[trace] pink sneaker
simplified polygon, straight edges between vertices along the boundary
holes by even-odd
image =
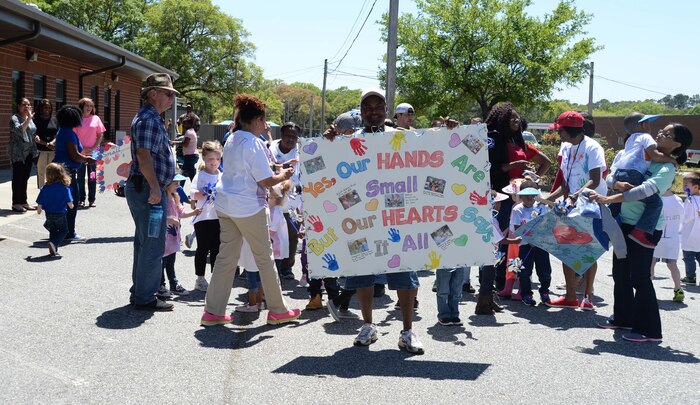
[[[522,300],[522,296],[519,292],[514,295],[511,296],[511,300],[517,301],[521,301]]]
[[[271,311],[268,312],[267,323],[273,325],[285,323],[293,321],[297,319],[301,315],[301,310],[297,309],[292,309],[284,313],[275,313]]]
[[[549,302],[544,303],[549,307],[566,308],[577,308],[579,305],[578,299],[576,299],[571,301],[565,300],[567,299],[563,296],[553,299]]]
[[[212,314],[204,310],[200,323],[203,326],[210,326],[227,324],[232,322],[232,317],[229,315],[220,316]]]
[[[582,300],[580,305],[580,309],[586,311],[592,311],[596,308],[589,296],[584,296],[583,300]]]

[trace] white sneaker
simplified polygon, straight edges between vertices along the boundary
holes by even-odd
[[[344,311],[340,309],[339,308],[338,313],[339,318],[344,319],[359,319],[359,316],[355,313],[349,310]]]
[[[423,344],[420,342],[415,334],[412,330],[409,330],[401,332],[398,344],[399,348],[405,349],[407,351],[411,353],[418,354],[424,354]]]
[[[378,338],[375,324],[365,323],[361,328],[359,333],[354,341],[354,346],[367,346],[376,341]]]
[[[308,283],[307,276],[303,274],[299,281],[298,287],[301,288],[306,288],[310,285]]]
[[[195,284],[195,290],[197,290],[205,292],[207,291],[209,285],[207,281],[204,277],[198,277]]]
[[[156,294],[157,297],[162,299],[171,298],[172,298],[172,294],[165,286],[161,286],[158,290]]]
[[[255,305],[246,304],[239,306],[235,307],[235,311],[238,312],[248,313],[259,312],[260,309],[259,309],[258,305]]]

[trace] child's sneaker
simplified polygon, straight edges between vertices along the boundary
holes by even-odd
[[[535,306],[536,304],[536,302],[532,296],[528,295],[522,298],[522,302],[526,305],[531,306]]]
[[[580,309],[586,311],[591,311],[595,309],[595,306],[590,297],[586,295],[582,300],[580,305]]]
[[[546,304],[551,303],[551,299],[549,294],[547,293],[540,293],[541,301],[542,303]]]
[[[680,281],[687,284],[696,284],[696,278],[694,277],[686,277],[688,276],[681,278],[681,280]]]
[[[179,283],[173,287],[170,288],[171,293],[181,296],[185,296],[190,294],[191,293],[180,284]]]
[[[304,273],[300,278],[298,286],[300,288],[306,288],[309,286],[308,282],[307,277]]]
[[[653,249],[657,246],[649,240],[647,233],[638,228],[634,228],[627,237],[640,245],[649,249]]]
[[[156,293],[156,297],[163,300],[170,298],[172,298],[172,293],[163,285],[161,285],[161,286]]]
[[[680,288],[675,290],[674,291],[673,301],[676,302],[682,303],[684,300],[684,293],[683,289]]]
[[[268,312],[267,323],[272,325],[281,324],[293,321],[300,317],[301,311],[298,309],[292,309],[284,313],[275,313],[271,311]]]
[[[232,317],[229,315],[220,316],[212,314],[204,310],[200,323],[203,326],[210,326],[227,324],[232,322]]]
[[[206,292],[208,288],[208,283],[205,277],[198,277],[195,284],[195,290]]]
[[[48,241],[48,248],[50,256],[55,256],[57,255],[57,251],[56,247],[53,242]]]
[[[562,296],[555,299],[551,300],[547,303],[545,303],[547,306],[559,308],[577,308],[579,305],[578,299],[572,300],[571,301],[567,300],[566,300],[565,296]]]
[[[245,304],[240,306],[235,307],[235,312],[252,313],[259,312],[260,308],[257,304],[250,305],[252,304]]]
[[[195,232],[193,232],[191,233],[186,235],[185,238],[185,246],[189,249],[191,249],[193,241],[194,241],[195,237]]]
[[[423,355],[424,351],[423,344],[420,342],[415,334],[412,330],[407,330],[405,331],[401,331],[399,340],[398,344],[399,348],[405,349],[407,351],[411,353]]]

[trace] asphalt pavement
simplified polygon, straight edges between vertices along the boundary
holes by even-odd
[[[204,292],[173,299],[174,312],[154,313],[135,311],[128,304],[132,255],[133,224],[124,199],[110,194],[98,195],[96,207],[78,211],[77,231],[88,238],[87,243],[64,246],[60,258],[49,257],[42,215],[31,212],[19,215],[10,211],[10,185],[5,172],[0,184],[0,333],[0,404],[38,403],[230,403],[241,404],[378,403],[578,403],[700,403],[700,338],[700,287],[687,287],[685,303],[674,303],[671,278],[665,266],[657,266],[656,288],[665,335],[661,344],[624,342],[622,333],[594,327],[612,313],[611,253],[602,256],[595,286],[597,308],[594,312],[523,305],[519,302],[502,301],[506,311],[493,317],[474,315],[475,295],[466,294],[460,306],[464,327],[437,325],[435,296],[430,289],[434,275],[423,271],[414,327],[427,352],[415,357],[397,349],[401,324],[399,311],[394,309],[395,292],[376,299],[374,315],[380,339],[369,347],[351,346],[362,321],[333,322],[326,310],[304,311],[298,323],[284,326],[267,326],[265,314],[234,314],[234,325],[205,328],[199,326]],[[176,272],[185,288],[194,288],[193,251],[186,250],[177,255]],[[289,302],[303,309],[308,297],[296,280],[282,280],[283,292]],[[245,282],[236,279],[230,301],[230,311],[245,298]],[[553,285],[563,281],[560,263],[553,258]],[[36,197],[33,177],[30,181],[30,196]],[[183,231],[192,230],[188,220],[183,221]],[[294,270],[298,279],[301,273],[298,262]],[[355,298],[350,309],[359,313]],[[471,282],[478,284],[474,268]]]

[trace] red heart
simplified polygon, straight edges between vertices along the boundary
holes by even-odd
[[[592,236],[584,232],[578,232],[575,227],[568,225],[560,225],[553,228],[553,233],[556,239],[559,244],[570,244],[581,245],[586,244],[592,241]]]

